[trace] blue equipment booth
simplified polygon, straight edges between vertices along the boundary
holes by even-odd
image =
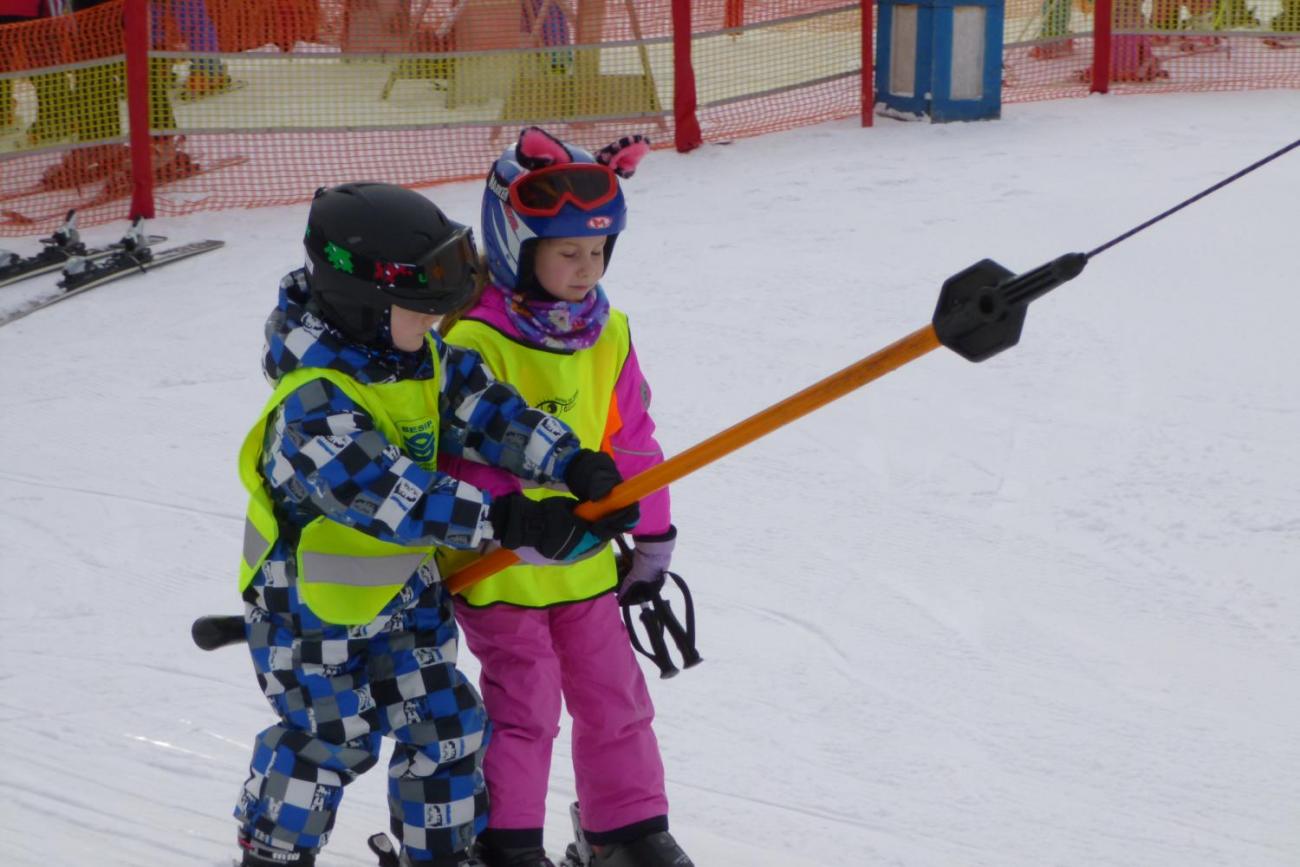
[[[878,0],[879,16],[876,51],[876,113],[903,118],[928,118],[933,122],[993,119],[1000,117],[1004,0]]]

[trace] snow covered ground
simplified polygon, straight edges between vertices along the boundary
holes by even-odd
[[[976,367],[942,349],[677,484],[673,495],[681,538],[676,565],[696,590],[704,666],[653,686],[678,838],[701,866],[1062,867],[1300,865],[1300,370],[1296,151],[1094,260],[1081,277],[1033,305],[1020,347]],[[0,865],[227,866],[235,848],[231,811],[255,733],[271,719],[243,652],[198,652],[187,635],[196,614],[239,610],[234,583],[245,500],[235,475],[235,449],[267,392],[259,372],[261,328],[281,274],[299,262],[305,206],[190,216],[150,227],[175,239],[225,238],[225,250],[99,290],[0,329],[0,673]],[[1083,99],[1010,107],[1001,122],[942,126],[843,122],[649,159],[628,186],[633,216],[605,284],[630,313],[667,453],[677,452],[927,323],[942,280],[984,256],[1022,271],[1070,250],[1087,250],[1299,136],[1300,91]],[[363,839],[388,825],[379,768],[351,787],[321,867],[371,864]],[[548,843],[562,849],[573,785],[562,734],[549,806]],[[480,188],[468,183],[429,191],[452,215],[475,220]],[[87,231],[92,242],[120,233],[121,224]]]

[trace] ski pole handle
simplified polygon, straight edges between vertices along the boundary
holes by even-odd
[[[669,653],[664,636],[665,624],[650,603],[641,603],[639,618],[645,630],[651,645],[652,653],[648,654],[660,669],[660,675],[663,680],[676,676],[679,672]]]
[[[972,361],[981,361],[1018,343],[1029,302],[1080,274],[1089,257],[1082,253],[1071,253],[1019,275],[986,258],[946,280],[931,323],[890,345],[616,486],[605,500],[581,503],[575,513],[588,520],[600,518],[645,496],[888,373],[943,345]],[[500,548],[471,563],[449,577],[448,586],[454,594],[516,562],[518,558],[511,550]]]
[[[593,520],[626,506],[709,463],[943,345],[971,361],[981,361],[1017,344],[1029,303],[1079,274],[1093,257],[1299,146],[1299,139],[1169,209],[1086,253],[1068,253],[1019,276],[988,258],[945,280],[931,324],[804,390],[617,486],[605,500],[579,504],[576,513]],[[244,640],[243,620],[238,616],[209,615],[194,620],[192,638],[200,648],[211,650]],[[519,560],[509,549],[497,549],[446,578],[450,590],[457,593]],[[688,623],[683,634],[665,625],[680,647],[684,642],[693,649],[685,668],[701,661],[693,648],[693,620],[688,596]],[[70,243],[78,244],[74,208],[65,215],[65,227],[43,243],[58,246],[61,232]],[[458,16],[466,0],[456,0],[450,20]],[[576,830],[581,831],[575,802],[570,810]],[[133,227],[137,232],[141,216],[137,214]],[[623,610],[633,636],[627,607]],[[668,608],[668,622],[677,623]],[[642,605],[642,616],[651,613]],[[628,549],[619,538],[626,556]]]
[[[983,260],[945,281],[932,322],[880,350],[616,486],[604,500],[580,503],[575,512],[587,520],[597,519],[633,503],[708,464],[944,345],[971,361],[981,361],[1012,346],[1018,341],[1029,302],[1080,274],[1092,254],[1069,253],[1019,276],[991,260]],[[449,591],[457,593],[519,561],[513,550],[498,548],[445,578]],[[219,630],[212,636],[206,631],[217,626],[199,628],[199,621],[229,619],[216,617],[195,621],[194,640],[201,648],[214,649],[239,640]]]
[[[674,614],[669,601],[661,596],[653,603],[664,627],[668,632],[682,655],[684,669],[689,669],[703,661],[695,645],[694,613],[693,602],[684,581],[677,575],[668,573],[684,595],[688,624],[684,627]]]
[[[197,618],[192,624],[191,635],[194,642],[198,647],[206,651],[215,650],[232,644],[241,643],[246,640],[243,617],[238,615],[208,615]]]
[[[623,481],[604,500],[581,503],[575,511],[581,517],[592,521],[631,504],[685,476],[941,346],[933,325],[927,325],[896,342],[647,470]],[[477,582],[517,562],[519,558],[509,549],[499,548],[465,566],[446,580],[452,593],[460,593]]]

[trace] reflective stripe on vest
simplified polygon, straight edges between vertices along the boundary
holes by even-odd
[[[250,494],[240,574],[240,591],[246,588],[265,561],[279,535],[279,525],[261,473],[262,448],[268,420],[289,394],[317,379],[328,379],[368,413],[380,433],[427,469],[435,470],[439,424],[437,408],[442,374],[435,350],[435,379],[364,385],[337,371],[317,368],[298,369],[282,379],[243,442],[239,462],[241,480]],[[366,624],[375,618],[433,553],[430,548],[405,546],[383,541],[320,515],[302,529],[296,549],[298,593],[311,610],[325,622],[347,625]]]
[[[587,448],[599,449],[605,439],[616,384],[631,347],[626,315],[613,309],[594,346],[572,353],[556,352],[525,345],[476,320],[463,319],[455,324],[446,338],[447,342],[475,350],[498,378],[516,388],[530,405],[552,414],[570,426]],[[617,581],[612,550],[608,545],[598,555],[564,567],[515,565],[484,579],[465,591],[465,601],[476,608],[500,602],[526,607],[543,607],[592,598],[613,588]],[[440,571],[446,576],[478,556],[440,548],[437,555]],[[562,494],[548,489],[527,488],[524,495],[536,500]]]

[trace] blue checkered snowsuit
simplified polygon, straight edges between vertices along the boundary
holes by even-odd
[[[267,427],[261,469],[285,529],[244,595],[249,644],[259,683],[281,720],[258,735],[248,777],[235,812],[243,831],[265,847],[314,851],[326,843],[345,785],[376,764],[384,734],[397,740],[388,772],[391,827],[412,859],[426,860],[464,850],[486,825],[487,794],[480,767],[489,727],[480,698],[455,665],[458,641],[451,600],[432,565],[422,566],[372,623],[350,627],[322,622],[299,598],[295,581],[294,530],[321,513],[389,542],[471,547],[490,537],[488,494],[408,460],[376,430],[365,412],[329,381],[317,379],[286,397]],[[494,380],[475,353],[438,344],[444,379],[440,403],[440,449],[504,468],[541,484],[560,478],[578,444],[575,437],[551,417],[528,407],[513,389]],[[303,309],[307,291],[300,271],[282,281],[280,304],[267,322],[266,374],[273,381],[299,366],[334,367],[363,383],[385,377],[432,377],[432,358],[370,351],[342,340]],[[402,479],[426,492],[393,527],[375,518],[375,512]],[[331,449],[312,446],[327,436]]]

